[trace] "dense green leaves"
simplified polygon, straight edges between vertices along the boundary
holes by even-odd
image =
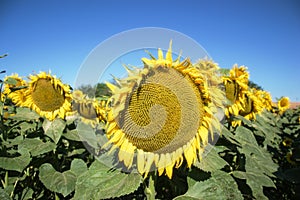
[[[112,169],[108,167],[104,164],[96,160],[90,167],[88,171],[79,176],[77,181],[74,199],[79,199],[77,200],[86,199],[102,199],[122,196],[133,192],[137,189],[142,182],[143,178],[139,174],[135,173],[128,174],[120,172],[120,171]]]

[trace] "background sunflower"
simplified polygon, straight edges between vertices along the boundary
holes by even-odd
[[[58,115],[61,119],[65,117],[66,112],[71,110],[71,100],[72,98],[70,90],[71,90],[70,86],[64,84],[58,79],[56,77],[46,73],[47,72],[42,72],[36,75],[32,75],[28,78],[30,79],[29,86],[26,90],[26,98],[25,102],[20,103],[20,106],[28,107],[37,112],[41,116],[45,117],[50,120],[55,119]]]

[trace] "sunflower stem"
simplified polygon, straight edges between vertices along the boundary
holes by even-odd
[[[155,190],[155,176],[156,176],[155,172],[150,172],[149,175],[149,182],[148,187],[145,188],[145,193],[147,197],[147,200],[155,200],[156,191]]]

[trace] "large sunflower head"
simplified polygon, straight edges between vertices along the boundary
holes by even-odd
[[[107,123],[107,136],[115,148],[119,148],[118,156],[120,161],[129,169],[136,163],[138,171],[146,176],[153,166],[158,170],[158,174],[161,175],[165,172],[168,177],[172,178],[173,167],[179,167],[185,159],[189,168],[201,155],[205,146],[211,138],[214,128],[219,129],[219,121],[214,115],[218,108],[222,106],[221,100],[223,93],[219,90],[217,90],[215,82],[218,82],[213,72],[219,68],[211,62],[200,62],[194,66],[186,59],[180,62],[180,58],[173,60],[172,56],[171,44],[164,59],[162,49],[158,49],[158,60],[152,56],[151,60],[143,57],[144,69],[131,69],[127,68],[129,77],[115,81],[118,83],[115,85],[108,83],[109,88],[112,90],[113,95],[111,98],[111,109],[108,114]],[[216,100],[212,98],[217,96]]]
[[[287,110],[288,108],[289,110],[290,105],[290,101],[288,97],[282,97],[278,102],[277,104],[280,115],[281,114]]]
[[[248,89],[248,85],[249,73],[247,72],[247,68],[243,66],[239,67],[235,64],[232,69],[230,71],[230,75],[228,76],[224,76],[222,77],[225,88],[226,93],[226,97],[228,100],[228,104],[229,104],[225,110],[226,117],[230,117],[231,115],[236,116],[238,115],[241,110],[243,110],[243,108],[245,100],[245,93]]]
[[[26,92],[27,97],[25,102],[20,105],[23,106],[28,107],[34,110],[40,115],[50,120],[55,119],[58,115],[61,119],[65,117],[66,112],[71,110],[71,99],[72,99],[69,85],[64,84],[58,79],[56,77],[46,73],[47,72],[42,72],[36,75],[32,75],[29,77],[30,81],[29,86]]]
[[[13,74],[13,75],[5,77],[4,81],[5,85],[4,84],[3,98],[6,94],[7,97],[11,99],[13,103],[14,103],[18,106],[25,102],[26,98],[26,89],[28,89],[24,86],[27,86],[27,82],[20,77],[19,76],[18,74]],[[11,83],[8,82],[13,82]]]

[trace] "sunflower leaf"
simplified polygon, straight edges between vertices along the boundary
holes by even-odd
[[[56,145],[60,139],[60,138],[63,133],[63,131],[66,125],[64,121],[60,119],[57,118],[56,120],[50,121],[46,119],[45,120],[42,126],[43,126],[44,131],[46,135],[52,139],[55,143]]]
[[[89,125],[82,122],[79,122],[76,129],[78,134],[81,141],[85,141],[92,147],[96,149],[100,147],[98,147],[99,137],[98,139],[95,133],[96,131]]]
[[[12,199],[9,195],[4,189],[0,188],[0,199],[5,200],[11,200]]]
[[[228,164],[225,160],[220,157],[216,148],[215,147],[208,144],[207,148],[210,150],[207,154],[208,155],[203,156],[202,160],[199,162],[198,160],[194,165],[202,170],[208,172],[212,172],[221,169]]]
[[[88,170],[86,163],[81,159],[74,159],[71,164],[71,166],[70,170],[75,174],[76,174],[77,177]]]
[[[39,177],[44,186],[51,191],[61,193],[64,197],[71,193],[75,188],[76,179],[76,175],[70,170],[66,171],[62,173],[57,171],[53,168],[51,164],[47,163],[44,164],[39,167]]]
[[[88,171],[79,176],[76,185],[75,194],[74,199],[103,199],[117,197],[132,193],[138,188],[141,183],[143,179],[140,175],[136,173],[126,174],[121,172],[117,170],[112,169],[97,160],[93,162]]]
[[[197,200],[201,199],[205,200],[226,199],[243,199],[241,192],[240,192],[236,183],[232,176],[225,172],[219,170],[212,173],[212,177],[205,181],[197,182],[193,185],[194,186],[189,187],[188,191],[183,195],[176,197],[175,200]]]
[[[14,170],[20,172],[22,172],[25,168],[30,162],[31,160],[30,155],[27,149],[21,149],[23,150],[18,153],[22,154],[20,156],[12,157],[0,157],[0,168],[2,168],[8,170]]]
[[[35,120],[39,119],[40,116],[35,112],[29,109],[30,108],[17,107],[16,110],[16,114],[12,116],[10,116],[11,119],[18,120]]]
[[[22,148],[26,148],[30,152],[32,156],[35,156],[43,154],[53,150],[57,147],[56,146],[53,142],[50,141],[46,142],[42,142],[40,139],[36,138],[26,138],[19,146],[20,150]]]
[[[246,171],[254,169],[257,169],[257,171],[267,175],[270,176],[274,176],[273,173],[277,170],[278,166],[273,162],[271,154],[266,150],[258,145],[256,140],[252,132],[248,129],[244,127],[238,127],[235,132],[236,134],[236,139],[240,142],[242,147],[238,147],[239,152],[245,154],[246,158]]]
[[[272,187],[276,188],[276,187],[271,179],[267,176],[263,174],[259,173],[258,174],[256,170],[254,171],[249,171],[245,172],[241,171],[233,171],[232,174],[237,178],[242,179],[246,179],[247,186],[248,184],[251,189],[253,194],[253,196],[257,199],[269,199],[264,195],[263,190],[263,186],[266,187]]]

